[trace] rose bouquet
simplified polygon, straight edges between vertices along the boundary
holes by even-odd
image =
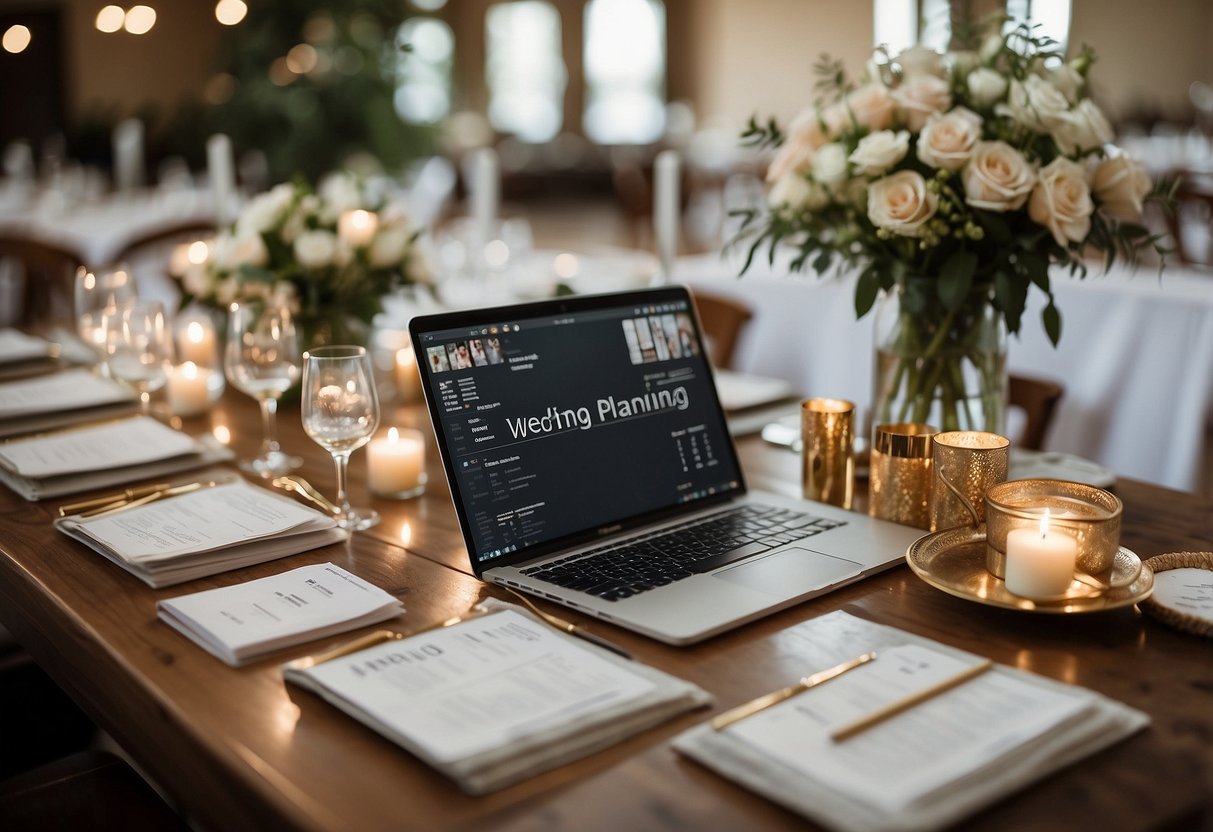
[[[839,64],[823,60],[818,100],[784,130],[773,120],[762,126],[753,120],[742,139],[761,147],[777,148],[769,167],[767,210],[744,212],[741,236],[750,246],[746,269],[759,249],[792,248],[792,269],[824,272],[837,262],[856,267],[855,313],[863,317],[884,292],[892,309],[877,322],[877,357],[873,418],[877,422],[930,420],[938,427],[1001,430],[1005,407],[1005,332],[1018,333],[1030,290],[1044,294],[1043,328],[1056,345],[1063,324],[1050,287],[1050,264],[1061,264],[1085,276],[1087,253],[1100,253],[1108,266],[1120,256],[1134,263],[1145,249],[1164,253],[1159,240],[1141,222],[1144,201],[1166,195],[1153,186],[1143,166],[1112,145],[1113,130],[1088,93],[1089,49],[1067,63],[1052,41],[1022,27],[986,38],[979,50],[942,53],[916,46],[893,57],[878,49],[861,84],[852,84]]]
[[[231,227],[221,232],[210,246],[205,262],[191,263],[179,277],[185,294],[183,304],[193,300],[222,309],[239,296],[274,297],[289,305],[307,344],[364,341],[383,296],[399,286],[430,282],[430,273],[416,245],[418,234],[401,204],[387,200],[350,174],[336,173],[325,178],[316,190],[304,182],[284,183],[250,200]]]

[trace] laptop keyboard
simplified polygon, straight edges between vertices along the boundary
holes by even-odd
[[[831,520],[792,510],[756,505],[747,505],[648,536],[570,556],[522,570],[525,575],[612,601],[630,597],[696,574],[705,573],[737,560],[844,525],[843,521]]]

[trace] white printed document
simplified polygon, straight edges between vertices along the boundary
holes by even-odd
[[[147,416],[136,416],[99,425],[11,441],[0,445],[0,465],[23,477],[42,478],[136,465],[199,452],[199,444],[189,436]]]
[[[283,648],[384,621],[403,613],[403,607],[393,595],[329,562],[297,568],[280,574],[231,586],[163,600],[157,604],[159,618],[231,666],[237,666]]]
[[[480,793],[501,787],[612,744],[683,711],[710,702],[708,695],[696,686],[568,636],[515,606],[489,600],[482,605],[487,611],[448,627],[433,629],[318,664],[292,663],[283,668],[286,680],[311,689],[457,781],[467,792]]]
[[[262,562],[346,539],[347,534],[337,526],[332,517],[301,505],[286,497],[238,479],[214,484],[203,484],[195,490],[89,518],[70,516],[55,521],[56,528],[93,548],[152,586],[165,586],[198,577]]]
[[[98,377],[84,369],[71,369],[60,372],[0,384],[0,436],[10,436],[69,425],[133,412],[137,410],[137,399],[133,393],[113,380]]]
[[[851,832],[928,831],[951,826],[982,807],[1125,738],[1149,724],[1149,716],[1094,692],[1000,665],[898,710],[889,706],[909,701],[983,662],[982,658],[906,632],[869,622],[838,611],[804,622],[780,635],[785,652],[804,651],[806,676],[873,650],[877,658],[716,731],[708,722],[675,738],[675,749],[717,772],[829,828]],[[835,739],[840,730],[886,708],[897,713],[845,738]]]
[[[0,365],[4,365],[49,358],[50,354],[50,344],[43,339],[27,335],[17,330],[10,328],[0,328]]]

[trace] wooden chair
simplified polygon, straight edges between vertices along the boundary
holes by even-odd
[[[56,245],[24,237],[0,235],[0,263],[6,261],[16,264],[22,280],[21,312],[15,323],[22,326],[71,319],[74,276],[77,268],[83,265],[81,258],[74,252]]]
[[[1176,190],[1174,210],[1165,212],[1167,227],[1173,242],[1174,255],[1180,264],[1208,268],[1213,267],[1213,184],[1206,179],[1194,177],[1186,173],[1179,173],[1180,182]]]
[[[730,298],[694,290],[693,297],[706,340],[705,349],[713,366],[724,369],[730,368],[739,337],[743,329],[753,317],[752,311],[745,305]]]
[[[181,293],[176,281],[170,273],[170,263],[174,249],[180,244],[216,237],[216,227],[214,221],[188,220],[150,231],[128,242],[116,259],[129,265],[137,281],[141,298],[161,301],[167,310],[175,309],[180,301]]]
[[[1011,407],[1022,409],[1026,416],[1026,424],[1018,445],[1023,448],[1031,450],[1042,450],[1044,441],[1058,403],[1064,394],[1064,388],[1059,384],[1044,380],[1014,375],[1009,376],[1009,403]]]

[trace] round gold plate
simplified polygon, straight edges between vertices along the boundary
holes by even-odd
[[[1007,590],[1003,581],[986,570],[985,528],[977,528],[965,527],[945,530],[926,535],[911,544],[907,551],[906,560],[913,571],[927,583],[949,594],[989,606],[1048,614],[1075,614],[1102,611],[1133,605],[1149,597],[1153,589],[1154,575],[1151,569],[1143,563],[1139,576],[1128,585],[1101,592],[1090,585],[1074,580],[1069,594],[1062,598],[1048,601],[1036,601],[1013,594]],[[1136,555],[1122,546],[1117,561],[1138,560]]]

